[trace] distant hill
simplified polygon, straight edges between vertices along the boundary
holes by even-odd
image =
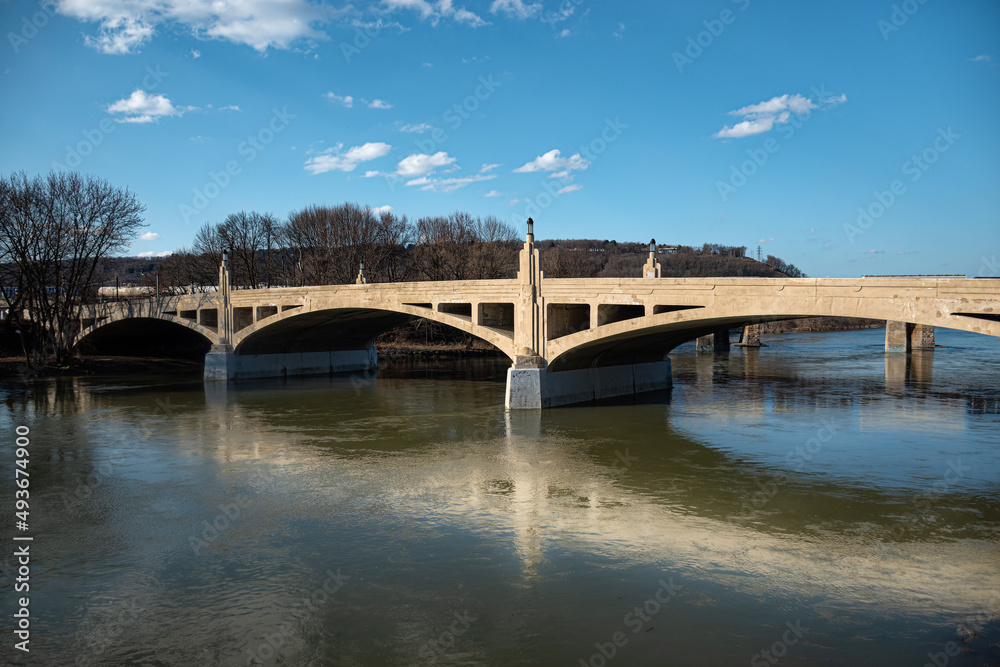
[[[549,278],[640,277],[648,255],[648,244],[642,243],[587,239],[560,240],[537,240],[536,245],[541,255],[542,269]],[[701,248],[686,246],[660,246],[657,256],[663,277],[802,277],[806,276],[797,267],[771,255],[763,263],[745,255],[746,247],[705,243]],[[97,278],[99,285],[114,286],[117,277],[120,285],[152,285],[165,258],[116,257],[107,259]],[[516,263],[511,263],[506,278],[516,277]],[[411,275],[407,280],[421,280],[417,275]]]
[[[620,277],[640,277],[648,255],[648,244],[592,240],[546,240],[535,243],[540,250],[542,268],[548,278]],[[805,277],[797,267],[773,256],[768,256],[766,262],[760,262],[745,255],[746,247],[705,243],[699,250],[689,246],[659,246],[656,259],[661,265],[661,277]]]

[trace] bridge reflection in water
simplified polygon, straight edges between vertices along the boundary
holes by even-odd
[[[988,365],[998,351],[961,348],[965,339],[943,334],[935,362],[945,371],[888,386],[874,330],[830,335],[781,337],[764,350],[700,356],[689,347],[674,351],[674,389],[634,400],[540,411],[505,411],[498,406],[504,364],[460,361],[459,372],[389,368],[372,384],[344,378],[291,378],[276,392],[274,382],[114,385],[81,379],[47,385],[47,391],[7,397],[11,420],[30,410],[45,413],[38,440],[65,443],[48,464],[38,502],[59,508],[81,479],[101,479],[81,500],[54,516],[46,546],[52,566],[38,575],[42,590],[61,590],[66,602],[51,610],[46,647],[70,664],[96,619],[106,618],[124,591],[143,598],[139,620],[93,660],[133,664],[152,646],[169,644],[178,663],[195,664],[206,648],[224,664],[246,664],[245,646],[284,625],[320,572],[338,568],[351,579],[329,602],[295,624],[281,657],[289,663],[407,664],[457,610],[480,619],[441,661],[446,664],[575,664],[619,628],[630,634],[622,664],[660,664],[665,654],[678,664],[741,664],[775,640],[774,629],[799,619],[810,635],[781,662],[791,664],[918,662],[954,637],[954,628],[996,605],[1000,462],[995,447],[995,414],[972,410],[997,403]],[[682,591],[635,636],[622,623],[623,614],[656,592],[660,578],[680,585]],[[239,499],[242,513],[194,555],[191,543],[222,510]],[[957,459],[964,473],[942,484]],[[494,376],[493,383],[457,378]]]

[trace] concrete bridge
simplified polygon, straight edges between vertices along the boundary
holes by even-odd
[[[652,250],[640,278],[586,279],[548,279],[542,274],[530,224],[516,279],[367,284],[360,273],[358,284],[231,291],[225,259],[220,269],[220,286],[217,292],[86,306],[77,343],[118,337],[192,335],[212,345],[205,359],[205,381],[225,381],[253,378],[375,370],[377,358],[372,342],[378,334],[418,317],[439,322],[484,339],[510,358],[505,405],[510,409],[547,407],[670,387],[670,350],[697,337],[715,349],[728,349],[728,329],[769,321],[822,316],[887,319],[886,353],[933,346],[933,327],[946,327],[1000,337],[1000,279],[868,278],[864,279],[662,278]]]

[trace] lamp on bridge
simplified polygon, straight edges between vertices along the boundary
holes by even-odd
[[[661,278],[661,266],[656,260],[655,256],[656,252],[656,244],[655,239],[651,239],[649,243],[649,256],[647,261],[643,268],[643,277],[648,278]]]
[[[533,240],[534,235],[533,230],[533,219],[529,217],[527,220],[527,239],[526,239],[529,243],[534,241]]]
[[[364,273],[364,264],[363,259],[360,263],[358,275],[356,279],[356,284],[368,284]]]

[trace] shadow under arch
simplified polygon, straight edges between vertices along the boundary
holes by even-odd
[[[694,339],[725,329],[739,328],[751,324],[766,322],[799,319],[806,316],[798,315],[784,315],[773,317],[757,317],[749,319],[745,316],[722,317],[692,321],[675,321],[626,332],[598,337],[574,346],[561,353],[548,364],[551,371],[560,371],[661,361],[675,348]]]
[[[512,357],[499,335],[451,316],[429,317],[424,313],[369,308],[343,307],[304,312],[286,311],[271,322],[262,321],[245,332],[237,332],[234,351],[238,355],[251,355],[320,352],[367,349],[380,334],[423,317],[476,337],[491,345],[507,357]]]
[[[123,356],[160,356],[202,359],[215,341],[207,330],[198,325],[160,317],[128,317],[101,324],[83,332],[74,345],[76,351],[87,354]]]

